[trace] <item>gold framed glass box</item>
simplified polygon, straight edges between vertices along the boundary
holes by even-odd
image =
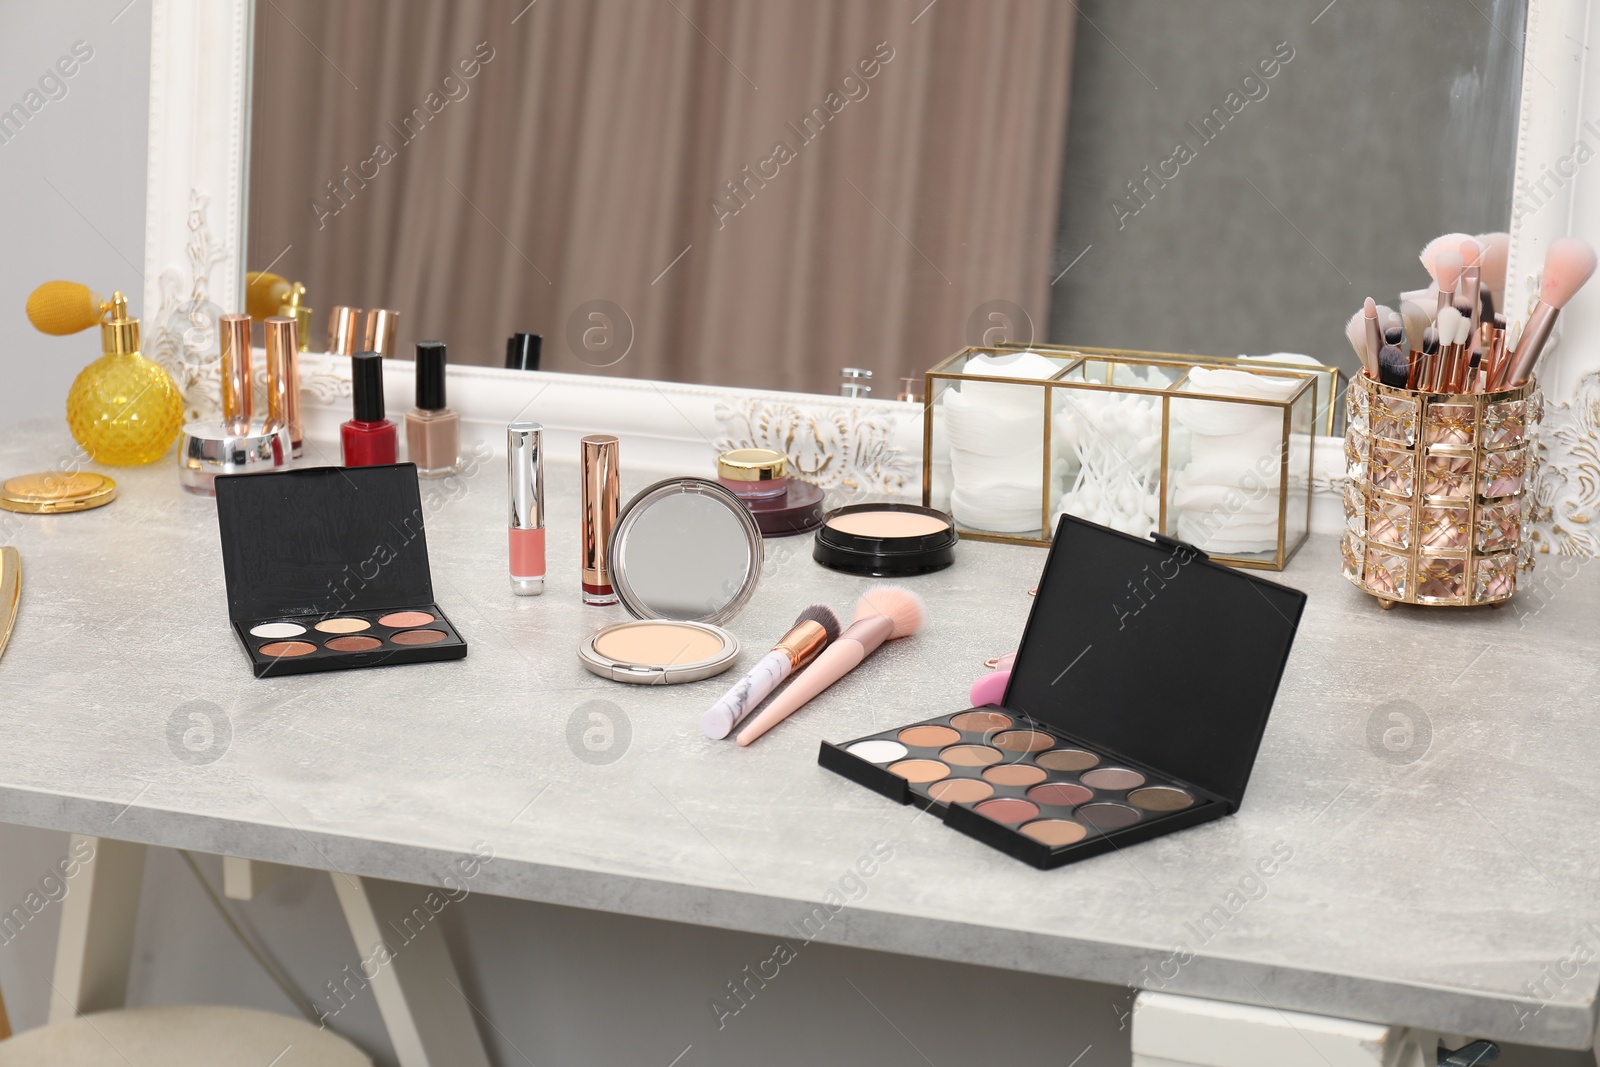
[[[963,538],[1035,545],[1047,545],[1060,513],[1067,513],[1139,536],[1155,531],[1194,544],[1217,561],[1247,567],[1282,569],[1309,533],[1312,469],[1321,369],[1051,346],[966,347],[926,372],[923,504],[951,512]]]

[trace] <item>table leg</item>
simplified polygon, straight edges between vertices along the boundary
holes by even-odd
[[[224,894],[230,899],[250,901],[295,868],[271,862],[253,860],[240,857],[223,856]]]
[[[1140,992],[1135,1002],[1132,1035],[1133,1067],[1329,1067],[1435,1067],[1439,1036],[1398,1027],[1164,993]]]
[[[443,890],[335,873],[331,877],[361,959],[358,973],[349,973],[341,990],[353,994],[370,983],[401,1067],[489,1067],[489,1061],[436,918],[447,900]]]
[[[68,881],[68,892],[61,902],[61,914],[48,1019],[52,1023],[68,1021],[78,1014],[124,1008],[145,859],[145,845],[73,834],[69,846],[69,857],[82,865]]]

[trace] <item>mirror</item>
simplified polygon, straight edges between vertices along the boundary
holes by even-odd
[[[720,623],[734,616],[746,604],[759,579],[763,554],[761,537],[751,513],[732,492],[702,479],[671,479],[651,486],[632,499],[619,516],[612,535],[609,562],[613,583],[624,606],[637,617]]]
[[[500,366],[512,332],[542,333],[544,370],[837,394],[847,368],[869,371],[871,396],[887,397],[962,346],[1036,341],[1229,356],[1293,350],[1353,370],[1342,326],[1366,294],[1386,302],[1426,281],[1415,252],[1438,233],[1507,228],[1526,0],[1379,5],[1332,2],[1318,14],[1264,0],[1112,0],[906,3],[899,0],[596,0],[586,4],[279,0],[256,7],[247,266],[305,283],[317,350],[333,305],[399,310],[396,356],[408,359],[417,339],[446,339],[453,362]]]

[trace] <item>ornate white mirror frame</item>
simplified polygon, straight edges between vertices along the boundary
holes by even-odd
[[[254,0],[153,0],[144,309],[148,350],[176,375],[193,409],[216,407],[216,369],[184,360],[182,335],[190,308],[210,302],[233,308],[243,306]],[[458,366],[451,369],[452,405],[464,412],[465,434],[498,451],[505,421],[531,412],[547,424],[555,452],[576,451],[576,437],[602,429],[647,446],[633,451],[641,466],[679,470],[708,469],[715,449],[756,443],[787,451],[812,478],[827,486],[912,496],[921,487],[921,405],[604,377]],[[1593,0],[1529,0],[1518,132],[1507,307],[1526,310],[1537,293],[1543,251],[1557,236],[1600,233],[1600,169],[1585,166],[1600,153],[1600,78],[1585,78],[1587,57],[1600,45],[1600,22],[1591,19]],[[1580,296],[1561,318],[1560,357],[1547,363],[1539,497],[1547,545],[1572,556],[1600,555],[1600,540],[1584,526],[1600,503],[1600,292],[1600,287]],[[308,353],[302,364],[309,433],[327,439],[345,416],[349,372],[338,361]],[[1319,481],[1318,529],[1332,531],[1338,521],[1337,468]],[[396,363],[388,383],[391,402],[398,409],[409,394],[409,363]],[[1336,458],[1343,450],[1330,441],[1319,453]],[[930,366],[946,353],[928,353]]]

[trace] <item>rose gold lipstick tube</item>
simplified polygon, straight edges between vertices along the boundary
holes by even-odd
[[[386,357],[393,356],[398,328],[399,312],[386,309],[370,309],[366,314],[364,344],[364,351],[377,352]]]
[[[298,355],[299,349],[299,326],[296,318],[285,316],[271,316],[264,321],[266,360],[267,410],[267,431],[288,428],[293,458],[300,458],[303,454],[303,435],[299,405]]]
[[[583,602],[592,605],[616,604],[618,598],[612,585],[607,556],[611,534],[618,515],[620,490],[618,466],[619,454],[619,439],[610,435],[590,435],[581,440],[580,470],[582,495],[581,514],[581,555]]]
[[[360,309],[344,306],[335,306],[329,311],[327,350],[329,354],[348,356],[357,351],[359,326],[361,314]]]
[[[225,314],[220,317],[221,333],[221,382],[223,421],[229,432],[235,435],[244,435],[249,432],[252,418],[251,318],[244,314]]]

